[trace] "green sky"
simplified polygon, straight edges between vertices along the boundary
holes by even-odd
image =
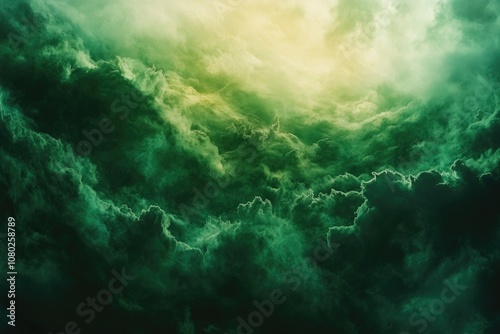
[[[500,1],[496,0],[317,0],[117,1],[73,0],[0,0],[0,210],[5,227],[11,215],[17,222],[18,310],[15,330],[2,321],[8,333],[59,333],[73,320],[82,333],[210,333],[343,333],[347,334],[390,333],[496,334],[500,332],[500,205],[500,107]],[[90,320],[77,311],[79,304],[98,294],[123,267],[135,278]],[[273,305],[269,317],[256,305]],[[0,266],[6,268],[7,257],[2,255]]]

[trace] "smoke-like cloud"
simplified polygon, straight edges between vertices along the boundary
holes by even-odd
[[[245,1],[134,1],[17,0],[0,4],[0,187],[2,220],[12,215],[17,220],[18,299],[18,333],[60,332],[72,320],[86,333],[242,333],[240,317],[257,333],[403,333],[496,333],[500,328],[498,299],[500,198],[499,107],[500,2],[495,0],[393,1]],[[136,277],[90,324],[76,311],[79,304],[108,286],[114,271],[123,268]],[[273,313],[256,327],[249,318],[258,303],[269,300],[278,289],[286,300],[273,306]],[[311,265],[320,250],[330,256]]]

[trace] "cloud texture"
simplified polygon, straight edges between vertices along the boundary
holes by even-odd
[[[238,333],[238,317],[245,319],[257,308],[253,302],[270,299],[273,290],[280,289],[286,299],[254,332],[269,333],[497,333],[500,329],[500,252],[500,151],[499,86],[500,74],[500,2],[496,0],[350,1],[172,1],[17,0],[0,3],[0,187],[2,220],[13,215],[18,223],[18,333],[59,333],[71,319],[86,333]],[[137,277],[89,325],[75,312],[77,305],[107,286],[112,270],[124,268]],[[433,303],[450,284],[465,286],[439,315],[432,313]],[[335,252],[313,267],[307,259],[328,243]]]

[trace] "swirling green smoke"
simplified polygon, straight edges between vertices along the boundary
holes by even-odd
[[[253,333],[500,333],[500,233],[500,150],[499,87],[500,73],[500,1],[496,0],[372,0],[256,1],[63,0],[3,1],[0,5],[0,183],[2,221],[14,216],[17,223],[18,281],[16,333],[60,333],[73,320],[82,333]],[[122,267],[135,278],[93,317],[80,315],[76,307],[103,289]]]

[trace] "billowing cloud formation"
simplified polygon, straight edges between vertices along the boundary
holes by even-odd
[[[500,1],[391,1],[251,1],[203,2],[34,0],[0,4],[0,181],[3,219],[13,215],[18,223],[18,333],[59,332],[72,320],[86,333],[150,333],[160,331],[178,333],[401,333],[495,333],[500,330],[499,253],[500,194],[499,107]],[[121,268],[134,277],[92,320],[78,311],[78,306],[104,289]]]

